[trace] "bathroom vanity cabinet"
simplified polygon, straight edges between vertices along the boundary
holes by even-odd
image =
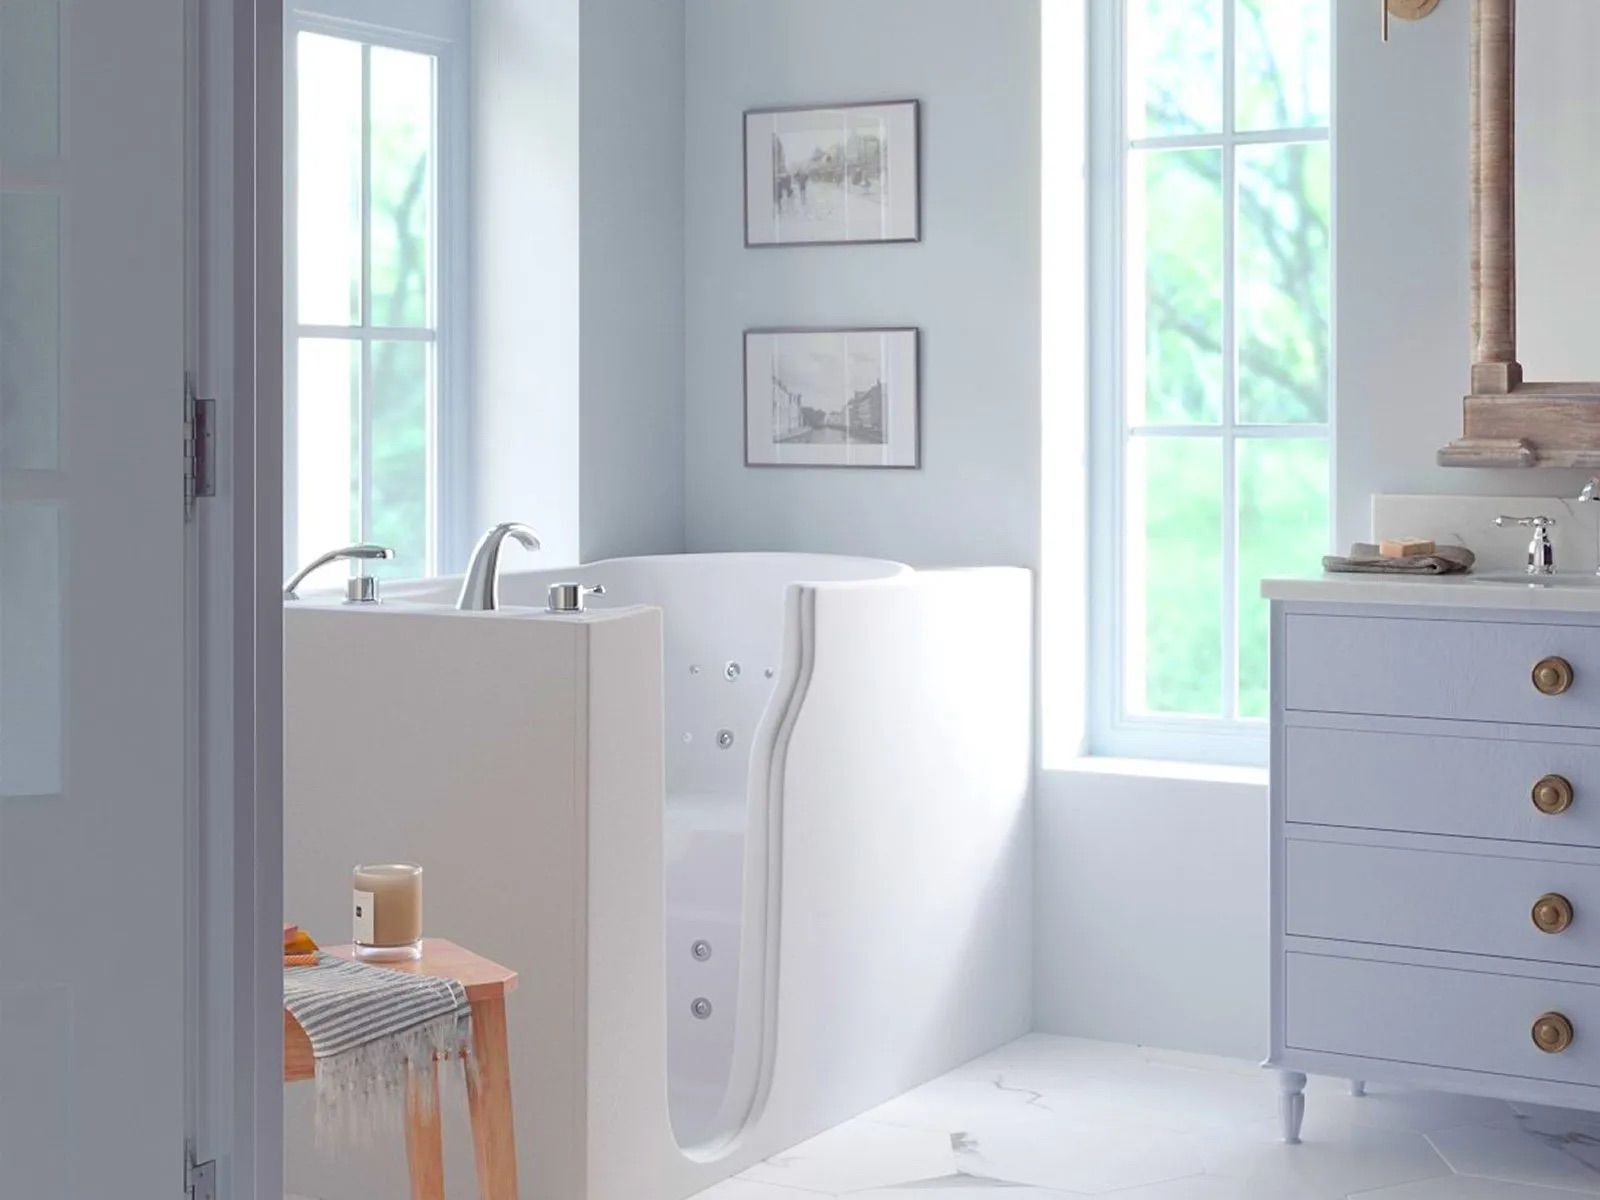
[[[1268,582],[1263,591],[1272,602],[1271,910],[1272,998],[1269,1066],[1281,1071],[1284,1139],[1298,1141],[1306,1072],[1600,1110],[1600,587],[1534,587],[1479,582],[1469,577],[1404,581],[1355,577]]]

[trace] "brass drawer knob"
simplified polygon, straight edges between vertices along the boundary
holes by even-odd
[[[1536,1019],[1532,1026],[1531,1034],[1534,1044],[1542,1051],[1548,1053],[1560,1053],[1571,1045],[1574,1038],[1574,1029],[1570,1020],[1564,1015],[1558,1012],[1547,1012]]]
[[[1551,774],[1543,777],[1533,786],[1531,795],[1534,806],[1545,814],[1554,815],[1565,812],[1572,806],[1574,798],[1574,790],[1571,782],[1561,775]]]
[[[1541,659],[1532,669],[1532,680],[1536,690],[1545,695],[1559,695],[1565,692],[1571,687],[1574,675],[1572,667],[1565,659],[1555,656]]]
[[[1532,919],[1535,926],[1542,932],[1548,934],[1558,934],[1566,930],[1572,924],[1574,913],[1572,903],[1564,896],[1557,893],[1550,893],[1538,898],[1532,909]]]

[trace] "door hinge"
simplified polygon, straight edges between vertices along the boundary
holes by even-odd
[[[184,501],[186,518],[193,515],[196,498],[216,496],[216,471],[215,400],[197,396],[192,374],[186,373],[185,380],[183,444],[184,464]]]
[[[215,1160],[195,1162],[196,1153],[192,1143],[186,1143],[185,1154],[187,1200],[217,1200],[217,1173]]]

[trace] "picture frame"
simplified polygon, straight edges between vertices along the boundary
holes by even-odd
[[[788,246],[911,243],[921,241],[921,104],[916,99],[750,109],[743,114],[743,173],[745,246],[749,249]]]
[[[745,466],[917,469],[921,466],[920,330],[915,327],[783,327],[746,330],[743,338]]]

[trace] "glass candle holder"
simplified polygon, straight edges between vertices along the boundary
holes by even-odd
[[[419,959],[421,954],[422,868],[415,864],[392,863],[356,866],[353,872],[353,940],[358,958],[374,961],[401,961]]]

